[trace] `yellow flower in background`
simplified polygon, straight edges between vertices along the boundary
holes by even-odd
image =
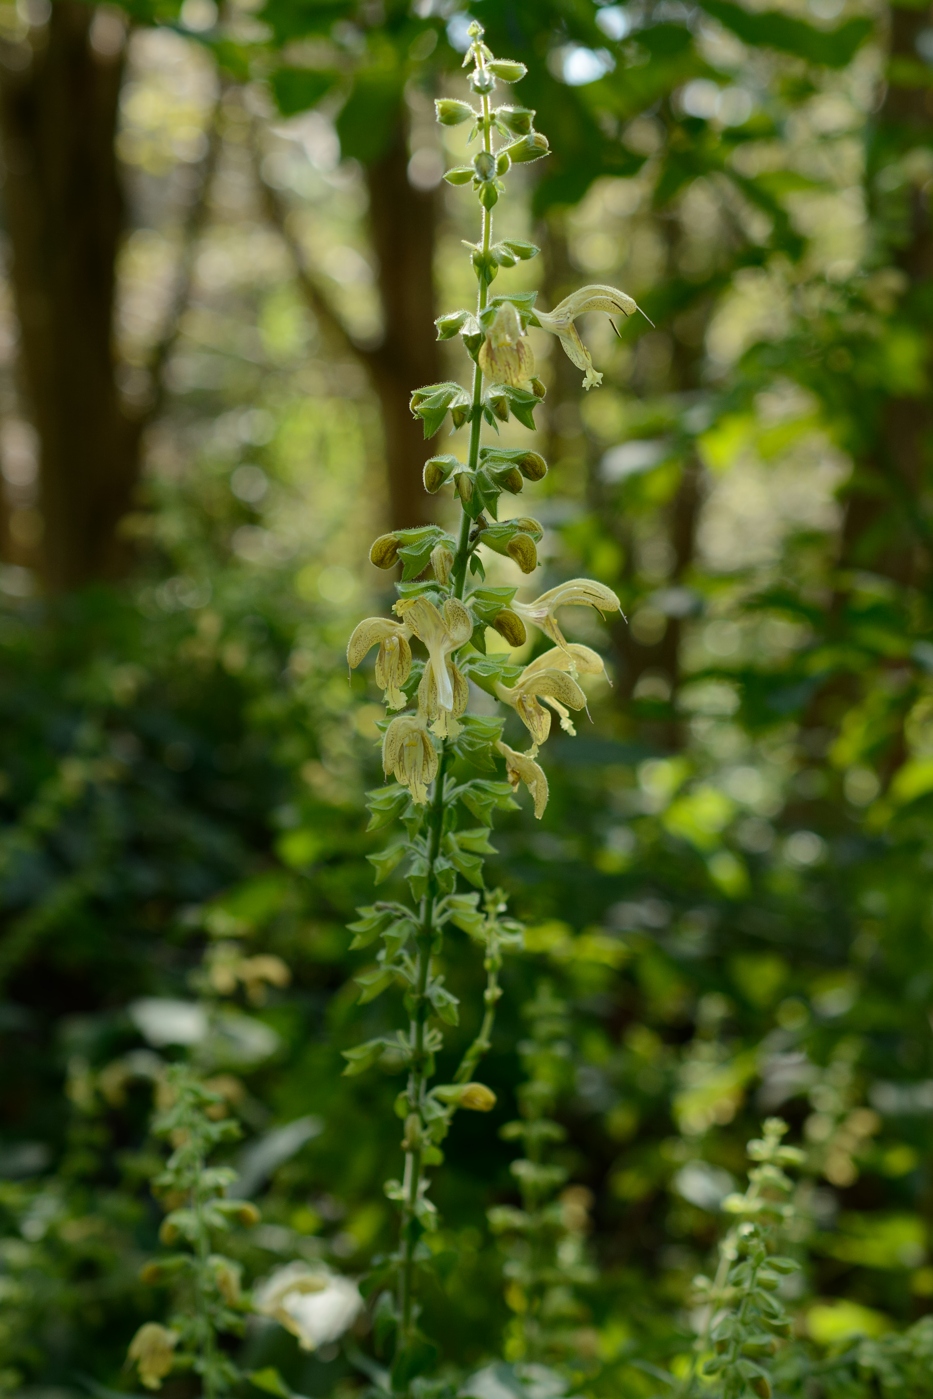
[[[629,316],[638,310],[637,303],[630,297],[612,286],[596,284],[584,287],[568,296],[549,313],[535,309],[535,318],[542,329],[557,335],[568,358],[585,373],[583,384],[585,389],[601,385],[603,375],[594,369],[591,358],[574,325],[575,318],[589,311],[601,311]]]
[[[358,624],[348,642],[347,657],[350,668],[355,670],[375,644],[379,646],[375,669],[376,682],[384,692],[387,706],[393,709],[403,708],[408,701],[401,688],[410,674],[412,657],[408,639],[412,633],[408,626],[385,618],[368,618]]]
[[[518,752],[499,740],[495,746],[506,762],[506,776],[515,791],[521,782],[527,787],[533,799],[535,817],[540,820],[546,807],[549,794],[547,778],[544,772],[531,755]]]
[[[180,1338],[177,1333],[157,1323],[149,1322],[139,1327],[128,1348],[128,1360],[136,1364],[141,1382],[146,1388],[155,1390],[161,1388],[162,1381],[171,1371],[174,1361],[174,1351]]]
[[[393,719],[385,734],[383,742],[383,767],[387,776],[394,775],[400,784],[409,788],[413,801],[417,804],[426,804],[428,799],[427,789],[436,775],[438,767],[438,755],[427,729],[424,715],[403,714]]]
[[[457,737],[462,728],[458,721],[467,708],[469,689],[467,681],[455,664],[446,660],[447,673],[451,683],[453,703],[449,711],[439,704],[434,668],[426,667],[419,686],[418,695],[419,712],[429,721],[432,732],[442,739]]]
[[[478,355],[478,361],[481,369],[493,382],[516,386],[527,383],[534,375],[535,361],[532,349],[526,337],[518,311],[512,303],[504,302],[499,307]]]
[[[567,708],[577,710],[585,708],[586,702],[585,695],[576,681],[567,673],[558,669],[530,670],[526,669],[512,687],[496,684],[495,693],[499,699],[514,708],[531,734],[533,745],[530,756],[535,756],[537,749],[547,738],[550,732],[551,714],[538,702],[541,697],[561,715],[562,726],[568,726]]]
[[[428,650],[428,659],[425,669],[425,678],[432,674],[439,708],[452,713],[454,706],[454,681],[448,669],[447,656],[458,649],[470,639],[473,629],[472,618],[464,605],[456,599],[448,598],[443,604],[443,613],[426,597],[418,597],[411,599],[403,599],[395,604],[394,610]]]
[[[589,606],[603,613],[620,611],[620,602],[615,593],[605,585],[589,579],[573,579],[560,584],[541,595],[531,603],[512,602],[510,606],[521,618],[534,624],[565,651],[568,645],[557,622],[556,615],[558,609],[568,605]]]

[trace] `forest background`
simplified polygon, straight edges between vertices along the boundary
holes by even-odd
[[[501,831],[493,873],[528,926],[526,954],[507,963],[499,1028],[484,1074],[500,1106],[456,1120],[438,1197],[453,1268],[428,1305],[452,1357],[467,1366],[507,1349],[514,1312],[483,1211],[514,1196],[501,1125],[513,1112],[523,1002],[545,977],[571,1004],[558,1111],[574,1194],[564,1203],[600,1278],[581,1294],[576,1343],[614,1393],[653,1393],[643,1366],[686,1347],[689,1286],[717,1238],[719,1205],[744,1175],[744,1141],[776,1110],[810,1154],[811,1266],[799,1325],[824,1344],[886,1333],[931,1311],[933,696],[930,354],[933,347],[933,17],[923,5],[840,0],[591,3],[581,0],[271,0],[133,0],[124,7],[22,0],[0,6],[0,137],[5,271],[0,296],[0,973],[2,989],[0,1371],[7,1391],[49,1398],[134,1385],[123,1365],[129,1337],[159,1306],[138,1275],[161,1218],[147,1188],[158,1149],[147,1132],[155,1067],[204,1033],[192,977],[207,944],[231,946],[243,1006],[223,1053],[241,1088],[240,1186],[260,1202],[264,1222],[241,1247],[251,1277],[297,1255],[358,1275],[392,1237],[381,1181],[398,1148],[392,1077],[343,1078],[341,1050],[387,1027],[381,1000],[359,1011],[346,925],[371,888],[361,794],[378,780],[377,709],[343,659],[355,620],[385,604],[384,578],[363,561],[374,533],[426,520],[420,468],[429,451],[406,406],[412,387],[446,377],[432,319],[469,295],[458,240],[470,233],[440,176],[461,150],[433,125],[433,96],[458,93],[469,18],[480,18],[496,51],[530,64],[520,98],[537,109],[553,155],[528,170],[507,218],[544,253],[515,276],[550,307],[583,278],[617,285],[636,297],[654,323],[584,328],[606,382],[580,401],[577,372],[534,341],[548,389],[540,437],[551,468],[537,512],[551,530],[542,586],[585,572],[617,590],[629,623],[611,618],[607,688],[578,738],[549,744],[551,803],[540,827],[518,814]],[[307,1395],[355,1392],[347,1360],[264,1329],[247,1334],[252,1364],[275,1364]],[[292,979],[267,990],[255,958],[272,956]]]

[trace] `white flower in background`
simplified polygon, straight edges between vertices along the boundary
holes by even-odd
[[[568,645],[556,620],[557,609],[569,605],[590,606],[603,613],[620,611],[620,602],[615,593],[605,585],[589,579],[572,579],[560,584],[541,595],[531,603],[512,602],[510,606],[521,618],[534,624],[562,649],[568,649]]]
[[[302,1350],[311,1351],[336,1341],[352,1326],[363,1307],[363,1300],[356,1284],[349,1279],[322,1269],[314,1269],[301,1262],[294,1262],[277,1270],[253,1291],[253,1307],[258,1314],[272,1318],[297,1338]]]
[[[585,373],[583,384],[586,389],[601,385],[603,375],[594,369],[591,358],[574,325],[575,318],[587,312],[596,310],[628,316],[638,309],[636,302],[626,294],[610,286],[597,284],[584,287],[573,293],[562,301],[549,313],[535,309],[535,318],[541,328],[557,335],[568,358]]]
[[[374,645],[379,645],[375,669],[376,682],[383,691],[388,708],[402,709],[407,702],[401,687],[407,679],[411,669],[411,652],[408,641],[412,631],[406,625],[384,618],[375,617],[362,620],[353,631],[348,644],[347,657],[350,668],[355,670]]]

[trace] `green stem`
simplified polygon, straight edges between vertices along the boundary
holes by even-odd
[[[208,1230],[203,1215],[203,1195],[201,1180],[204,1168],[204,1157],[200,1156],[196,1166],[195,1183],[192,1189],[192,1202],[196,1225],[198,1265],[196,1287],[197,1306],[201,1335],[202,1382],[205,1399],[216,1399],[218,1392],[216,1382],[216,1341],[207,1292],[210,1285],[210,1242]]]

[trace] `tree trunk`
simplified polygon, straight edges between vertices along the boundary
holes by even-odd
[[[20,379],[40,443],[39,504],[44,524],[40,567],[46,587],[57,592],[121,573],[128,560],[116,528],[131,503],[139,472],[141,423],[125,411],[117,383],[113,338],[115,266],[124,217],[115,143],[124,48],[91,43],[94,8],[74,0],[54,0],[47,29],[35,31],[33,44],[0,51],[0,138],[6,171],[4,206],[12,253],[12,285],[21,331]]]
[[[421,421],[413,418],[408,405],[412,390],[441,379],[441,364],[433,321],[436,314],[432,270],[434,264],[438,197],[436,192],[415,190],[407,180],[408,147],[406,126],[401,122],[385,153],[367,169],[372,245],[378,261],[378,283],[385,327],[383,341],[365,360],[380,402],[384,433],[391,527],[398,528],[422,525],[432,520],[431,502],[422,487],[422,466],[433,449],[424,441]]]

